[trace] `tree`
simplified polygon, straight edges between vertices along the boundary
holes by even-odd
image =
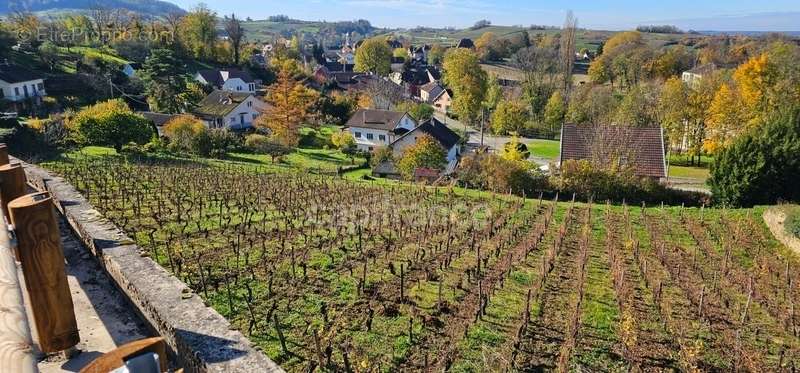
[[[11,51],[12,46],[16,44],[16,39],[11,29],[4,23],[0,22],[0,55],[6,55]]]
[[[441,64],[443,61],[446,50],[442,45],[438,44],[434,44],[431,48],[428,53],[428,63],[435,66]]]
[[[492,51],[492,48],[496,47],[497,41],[497,37],[495,33],[491,32],[484,32],[479,38],[474,41],[475,48],[481,60],[485,60],[486,61],[494,59],[493,57],[496,57]]]
[[[252,151],[257,153],[269,155],[271,158],[272,163],[276,163],[279,158],[292,152],[291,148],[271,140],[266,136],[258,134],[249,134],[245,140],[245,146]]]
[[[492,125],[491,123],[492,132],[502,135],[514,132],[518,132],[523,129],[528,119],[527,112],[522,104],[516,101],[501,101],[492,116]]]
[[[657,103],[657,93],[650,85],[640,84],[629,89],[623,97],[618,106],[615,118],[615,123],[626,126],[651,126],[658,122],[657,117],[657,110],[655,110]]]
[[[572,71],[574,66],[576,43],[576,36],[578,20],[574,16],[573,12],[570,9],[567,13],[562,31],[560,42],[561,66],[563,77],[563,91],[569,93],[573,83],[572,78]]]
[[[452,105],[453,110],[465,124],[475,124],[481,113],[481,104],[484,100],[486,92],[487,74],[481,67],[477,55],[469,49],[461,48],[452,48],[446,53],[443,65],[444,75],[444,82],[454,91],[454,97]]]
[[[153,111],[171,113],[176,113],[181,112],[187,108],[187,104],[181,96],[186,90],[186,80],[182,66],[172,50],[166,49],[154,49],[144,63],[140,75],[145,87],[145,92],[149,106]]]
[[[142,144],[150,140],[153,134],[153,130],[149,121],[140,115],[134,114],[122,100],[117,99],[103,102],[87,107],[78,112],[69,122],[68,128],[72,128],[78,143],[86,145],[113,146],[118,152],[122,150],[122,146],[132,142]]]
[[[789,118],[770,121],[761,128],[752,129],[717,154],[711,168],[711,175],[709,182],[715,200],[729,205],[749,207],[758,204],[774,204],[780,201],[800,201],[800,159],[800,117],[794,115]]]
[[[348,155],[351,159],[351,163],[354,163],[355,156],[358,152],[357,146],[352,134],[346,130],[335,133],[331,136],[331,142],[344,154]]]
[[[223,20],[224,27],[230,41],[233,54],[233,58],[234,64],[238,65],[240,62],[240,53],[244,36],[244,32],[240,20],[236,18],[235,14],[231,14],[231,18],[225,16]]]
[[[416,103],[412,101],[405,101],[395,106],[396,111],[404,112],[402,111],[408,112],[408,114],[418,122],[422,122],[429,119],[433,116],[434,110],[432,106],[426,103]]]
[[[528,148],[524,143],[520,142],[519,137],[516,133],[512,133],[512,137],[510,141],[504,145],[500,156],[504,159],[511,161],[524,161],[530,157],[530,152]]]
[[[735,138],[746,126],[746,114],[743,107],[742,99],[736,89],[729,84],[723,84],[716,93],[708,109],[707,132],[707,136],[703,144],[703,149],[713,154],[731,143]]]
[[[386,42],[380,38],[373,38],[364,41],[355,54],[355,65],[354,70],[360,72],[369,72],[381,76],[388,75],[391,71],[391,62],[392,52]]]
[[[170,139],[170,144],[179,149],[184,150],[188,150],[193,149],[196,138],[207,131],[205,124],[197,118],[191,115],[179,115],[165,123],[163,130],[164,135]]]
[[[556,90],[548,100],[544,113],[544,121],[546,126],[550,129],[551,133],[555,133],[555,129],[560,127],[563,123],[567,111],[565,102],[563,96],[560,91]]]
[[[181,19],[180,32],[178,33],[184,46],[191,54],[194,58],[210,59],[213,55],[213,48],[209,47],[215,45],[216,39],[216,13],[211,11],[205,4],[201,3]]]
[[[674,150],[676,148],[683,152],[687,133],[687,124],[689,120],[689,99],[690,89],[679,77],[671,77],[662,86],[657,108],[662,125],[666,128],[667,139]]]
[[[503,91],[496,76],[493,75],[488,78],[486,93],[484,102],[482,104],[484,109],[490,112],[494,111],[499,103],[503,98]]]
[[[316,95],[309,89],[300,84],[291,77],[289,70],[283,69],[279,72],[277,82],[270,86],[268,100],[269,105],[264,113],[256,119],[255,126],[269,129],[273,141],[291,147],[297,146],[299,139],[299,127],[309,116],[309,109],[316,100]]]
[[[446,163],[446,155],[444,150],[438,142],[428,135],[423,135],[417,139],[415,144],[407,147],[397,163],[397,167],[403,176],[409,179],[413,177],[415,170],[419,168],[426,168],[441,169]]]
[[[53,42],[49,41],[44,41],[38,48],[38,52],[39,56],[43,63],[45,63],[51,71],[54,70],[58,60],[59,52],[58,48]]]

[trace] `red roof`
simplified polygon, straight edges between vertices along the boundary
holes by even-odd
[[[566,160],[590,160],[607,165],[614,161],[632,165],[635,175],[662,178],[666,177],[665,149],[662,131],[661,127],[633,127],[609,125],[600,126],[567,124],[562,127],[559,165]]]

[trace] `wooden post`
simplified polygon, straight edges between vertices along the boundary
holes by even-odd
[[[34,354],[31,334],[17,272],[17,266],[11,250],[11,244],[6,226],[1,226],[0,231],[0,310],[0,338],[0,362],[0,372],[12,372],[29,373],[38,372],[36,361]],[[0,210],[0,223],[5,220],[2,210]]]
[[[20,259],[38,336],[42,352],[49,353],[65,350],[76,345],[80,340],[69,287],[66,276],[61,240],[52,199],[48,192],[40,192],[23,196],[8,203],[12,223],[14,224],[18,242],[18,252]]]
[[[5,216],[10,216],[9,211],[7,206],[9,202],[26,194],[27,187],[26,184],[26,177],[22,165],[18,163],[1,165],[0,168],[0,202]]]
[[[5,143],[0,143],[0,166],[9,164],[10,160],[9,159],[8,149]]]

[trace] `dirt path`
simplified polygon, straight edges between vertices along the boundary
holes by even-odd
[[[776,208],[770,208],[765,211],[763,215],[764,220],[774,237],[798,255],[800,255],[800,239],[796,237],[793,237],[786,232],[784,224],[786,217],[785,213]]]

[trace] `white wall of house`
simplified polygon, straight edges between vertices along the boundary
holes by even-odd
[[[124,74],[129,77],[131,77],[135,76],[135,70],[131,65],[126,63],[123,67],[122,70],[123,74]]]
[[[204,120],[209,128],[218,128],[241,129],[252,127],[254,121],[265,107],[265,104],[260,100],[251,95],[244,101],[222,118],[217,118],[213,120],[210,119]]]
[[[0,81],[0,98],[1,98],[16,102],[23,101],[29,98],[36,97],[43,97],[47,95],[44,86],[44,79],[37,79],[35,80],[15,83],[11,83],[1,80]]]
[[[372,151],[379,147],[388,145],[395,140],[395,136],[391,132],[377,129],[356,127],[350,127],[349,129],[355,140],[357,148],[362,151]]]
[[[227,79],[222,86],[222,90],[226,91],[237,92],[246,92],[255,93],[255,83],[248,83],[244,81],[240,78],[234,78],[230,79]]]
[[[380,146],[387,146],[396,140],[400,136],[397,136],[391,131],[370,128],[358,127],[350,127],[349,130],[353,136],[358,149],[362,151],[371,151]],[[409,131],[413,130],[417,125],[416,121],[407,114],[405,114],[398,123],[394,130],[401,129],[405,129]]]

